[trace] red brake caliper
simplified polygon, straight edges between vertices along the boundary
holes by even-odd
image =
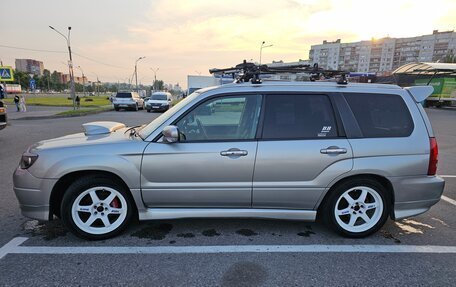
[[[118,197],[114,198],[112,202],[110,204],[111,207],[116,208],[120,208],[120,202],[118,198],[116,198]]]

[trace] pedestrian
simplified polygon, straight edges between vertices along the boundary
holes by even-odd
[[[75,100],[77,108],[78,110],[80,107],[80,100],[79,96],[76,96]]]
[[[0,85],[0,99],[3,99],[5,97],[4,93],[4,89],[2,85]]]
[[[20,98],[20,109],[22,112],[26,112],[26,106],[25,97],[22,95]]]
[[[18,95],[15,95],[14,98],[14,102],[16,106],[17,110],[18,113],[20,110],[20,99]]]

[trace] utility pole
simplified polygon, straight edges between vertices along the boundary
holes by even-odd
[[[156,73],[159,69],[159,67],[155,68],[157,69],[150,68],[154,73],[154,78],[153,89],[155,93],[156,90],[156,81],[157,83]]]
[[[80,69],[82,74],[83,90],[83,95],[86,96],[85,89],[85,76],[83,70],[79,65],[78,68],[79,69]]]
[[[70,83],[71,95],[73,103],[73,110],[76,110],[75,97],[75,88],[74,79],[73,66],[71,49],[70,40],[71,27],[68,27],[68,36],[66,36],[51,26],[49,26],[50,28],[59,34],[63,37],[64,37],[67,42],[68,49],[69,55],[69,61],[68,63],[69,67],[70,79]]]
[[[137,65],[138,61],[140,61],[140,60],[145,58],[145,56],[141,57],[140,57],[136,60],[135,65],[135,74],[136,88],[137,93],[138,91],[138,80]]]

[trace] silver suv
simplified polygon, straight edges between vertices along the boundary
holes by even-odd
[[[335,83],[282,83],[232,84],[197,91],[147,125],[128,128],[116,122],[92,122],[84,125],[85,132],[33,144],[23,155],[20,164],[14,174],[14,189],[24,216],[48,221],[56,216],[61,218],[68,229],[78,236],[89,239],[104,239],[118,234],[133,220],[216,217],[268,218],[311,221],[320,216],[336,232],[349,237],[363,237],[377,231],[388,218],[399,219],[423,213],[439,201],[444,188],[444,180],[436,175],[438,148],[430,123],[420,103],[432,93],[432,87],[401,88],[393,85],[361,84],[340,85]]]
[[[140,109],[144,109],[144,101],[139,95],[137,92],[118,92],[113,100],[113,105],[115,110],[118,111],[121,109],[131,109],[137,111]]]

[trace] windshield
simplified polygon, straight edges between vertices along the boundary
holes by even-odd
[[[140,130],[139,134],[142,139],[146,138],[155,130],[167,120],[172,115],[180,110],[186,105],[198,96],[201,93],[195,92],[188,96],[177,104],[154,120],[146,126]]]
[[[167,100],[167,95],[165,94],[153,94],[151,98],[153,100]]]
[[[132,97],[131,93],[117,93],[116,98],[130,98]]]

